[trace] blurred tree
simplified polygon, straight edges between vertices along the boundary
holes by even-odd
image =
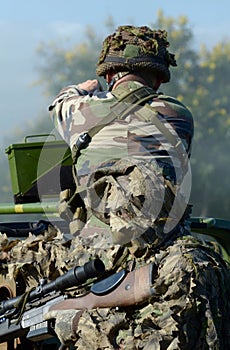
[[[230,206],[230,199],[228,195],[230,192],[230,185],[228,177],[230,173],[230,164],[228,152],[230,148],[230,109],[228,101],[228,97],[230,92],[230,84],[229,80],[230,72],[230,41],[226,42],[221,42],[213,48],[208,49],[204,44],[199,51],[193,48],[193,35],[187,18],[183,16],[177,18],[165,17],[162,11],[159,11],[157,21],[150,25],[154,28],[165,28],[168,32],[171,51],[176,53],[176,57],[178,65],[177,69],[172,69],[172,78],[170,84],[162,86],[165,93],[176,97],[188,106],[192,111],[195,123],[195,133],[191,163],[192,167],[193,181],[191,200],[193,204],[193,215],[202,216],[212,216],[216,217],[229,218]]]
[[[64,85],[68,85],[83,81],[90,78],[95,77],[96,79],[95,69],[100,45],[100,41],[95,32],[89,25],[86,29],[86,38],[84,42],[76,44],[71,48],[63,48],[57,43],[52,42],[50,43],[41,43],[37,50],[40,64],[38,68],[40,75],[40,80],[36,83],[43,85],[45,94],[49,96],[55,95]]]
[[[230,83],[228,78],[230,74],[230,42],[222,42],[215,47],[210,49],[205,46],[198,50],[193,47],[193,34],[187,18],[183,16],[176,18],[164,16],[163,12],[159,11],[155,23],[150,23],[150,27],[168,30],[168,39],[171,44],[170,51],[176,54],[178,65],[176,69],[172,68],[172,75],[171,84],[162,85],[163,92],[174,96],[191,108],[195,122],[195,132],[194,147],[191,161],[193,177],[193,184],[191,200],[194,206],[193,215],[202,215],[229,218],[230,202],[229,194],[230,184],[228,179],[230,165],[228,152],[230,140],[230,113],[228,99],[230,88]],[[92,27],[87,27],[85,41],[77,44],[71,48],[61,47],[59,43],[41,43],[38,49],[39,60],[40,64],[38,68],[40,79],[37,83],[43,85],[45,94],[51,99],[63,86],[94,78],[96,64],[101,46],[102,39]],[[34,129],[36,133],[50,125],[46,115],[45,118],[40,119]],[[105,25],[110,33],[116,26],[112,18],[108,18]]]
[[[196,206],[196,211],[202,215],[209,215],[229,218],[230,204],[230,200],[229,196],[230,190],[229,176],[230,172],[229,149],[230,151],[230,109],[228,99],[230,92],[230,84],[229,80],[230,72],[230,42],[221,42],[211,50],[204,47],[200,50],[199,59],[195,64],[189,64],[185,66],[188,77],[184,84],[184,102],[190,104],[192,110],[195,118],[195,138],[192,162],[193,176],[193,183],[192,199]]]

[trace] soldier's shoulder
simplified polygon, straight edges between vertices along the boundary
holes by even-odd
[[[178,99],[174,97],[168,95],[162,94],[164,93],[159,93],[159,94],[153,101],[151,105],[154,106],[152,107],[158,106],[167,110],[171,110],[171,114],[173,110],[173,112],[180,115],[185,115],[189,118],[192,118],[192,112],[189,108],[188,106],[187,106]]]

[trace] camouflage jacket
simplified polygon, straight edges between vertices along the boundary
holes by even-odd
[[[113,242],[123,244],[142,235],[150,227],[154,227],[155,233],[158,229],[156,244],[163,239],[162,224],[169,216],[171,225],[168,231],[176,227],[184,212],[189,198],[180,187],[187,170],[175,145],[181,143],[183,149],[181,153],[185,154],[187,158],[190,154],[193,134],[193,119],[189,110],[177,100],[164,95],[158,94],[148,99],[146,104],[130,112],[119,120],[119,111],[114,110],[118,115],[107,124],[104,119],[111,113],[111,109],[117,101],[117,96],[135,92],[144,85],[134,81],[120,83],[113,92],[102,92],[96,91],[84,95],[82,91],[76,86],[71,86],[63,89],[51,105],[51,115],[60,133],[72,150],[80,136],[98,126],[103,125],[85,148],[81,150],[75,166],[78,190],[82,195],[88,212],[87,225],[83,228],[88,236],[91,226],[93,231],[96,226],[98,231],[105,230],[113,238]],[[100,220],[91,222],[92,214]],[[158,122],[165,125],[163,131],[159,128]],[[129,109],[132,104],[126,103],[125,108]],[[101,228],[101,223],[108,225]],[[169,140],[173,134],[173,141]],[[175,196],[178,201],[173,201]],[[170,134],[169,139],[166,132]],[[152,237],[152,242],[156,237]]]
[[[108,163],[112,160],[123,159],[127,157],[144,158],[148,159],[157,158],[165,161],[169,158],[174,159],[174,166],[181,167],[177,162],[174,148],[151,121],[148,122],[141,120],[135,113],[127,115],[124,119],[120,120],[117,118],[100,130],[93,138],[86,149],[82,150],[76,166],[77,174],[80,180],[91,173],[102,164]],[[79,89],[77,85],[67,87],[62,90],[50,106],[51,116],[59,132],[72,149],[80,135],[103,122],[103,118],[110,113],[111,106],[117,101],[115,95],[122,89],[128,92],[133,91],[143,86],[140,82],[130,81],[121,83],[113,92],[103,91],[96,91],[87,93]],[[160,94],[148,102],[151,107],[152,112],[183,142],[186,151],[190,156],[193,134],[193,119],[189,110],[181,103],[173,98]]]

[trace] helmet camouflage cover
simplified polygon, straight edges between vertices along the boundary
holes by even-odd
[[[102,50],[97,65],[96,72],[98,76],[105,76],[107,72],[112,70],[115,72],[144,70],[146,71],[158,73],[164,82],[168,82],[170,79],[170,75],[169,66],[177,66],[176,61],[173,54],[169,53],[167,49],[169,43],[167,40],[167,32],[164,30],[153,30],[146,26],[137,27],[136,26],[119,26],[116,31],[104,40]]]

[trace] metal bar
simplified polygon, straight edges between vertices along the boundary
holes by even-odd
[[[0,206],[0,214],[16,214],[35,213],[57,213],[58,211],[57,207],[59,203],[55,202],[46,202],[40,203],[29,203],[23,204],[5,203],[1,203]]]

